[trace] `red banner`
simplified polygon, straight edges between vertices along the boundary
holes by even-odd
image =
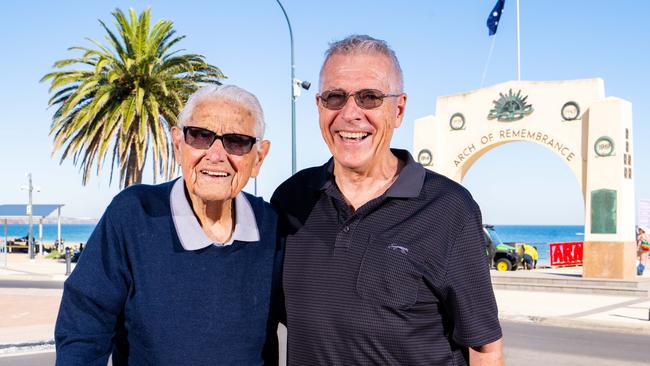
[[[561,243],[549,243],[550,251],[550,266],[576,265],[582,265],[583,259],[583,242],[565,242]]]

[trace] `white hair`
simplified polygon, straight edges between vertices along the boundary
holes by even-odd
[[[255,121],[255,133],[257,138],[263,138],[265,127],[264,117],[262,108],[256,96],[244,89],[234,85],[221,85],[209,84],[198,89],[191,95],[178,117],[178,127],[183,128],[191,117],[195,107],[201,101],[221,99],[236,103],[242,106],[251,112]]]

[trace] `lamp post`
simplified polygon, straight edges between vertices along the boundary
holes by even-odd
[[[292,174],[295,174],[296,170],[296,137],[295,104],[297,97],[300,96],[300,89],[301,87],[308,91],[311,84],[310,82],[297,80],[295,76],[294,49],[293,34],[289,18],[280,0],[276,0],[282,11],[287,23],[289,31],[290,41],[291,67],[291,104],[292,120],[291,124],[292,152]]]
[[[33,191],[32,178],[32,174],[28,172],[28,185],[26,189],[28,190],[28,204],[26,209],[28,217],[28,246],[29,258],[33,260],[35,257],[35,252],[33,242],[33,227],[32,196]]]
[[[33,260],[35,257],[35,253],[33,233],[33,192],[35,188],[38,193],[40,191],[40,187],[34,187],[32,183],[32,174],[27,172],[28,182],[28,186],[21,186],[21,190],[28,190],[28,204],[26,208],[26,213],[28,216],[28,246],[29,258]]]

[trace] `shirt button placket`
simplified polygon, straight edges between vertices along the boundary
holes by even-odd
[[[335,247],[340,248],[349,248],[351,244],[351,240],[356,226],[358,224],[358,220],[347,223],[339,232],[336,237]]]

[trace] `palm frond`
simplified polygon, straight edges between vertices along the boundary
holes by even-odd
[[[153,165],[154,180],[161,176],[169,180],[177,172],[169,129],[177,124],[177,116],[189,96],[203,83],[219,83],[225,77],[220,69],[206,62],[203,56],[196,54],[185,54],[182,49],[172,50],[186,36],[177,36],[171,21],[161,19],[152,25],[150,9],[146,9],[138,15],[134,9],[129,9],[128,15],[118,8],[112,11],[114,30],[100,20],[100,25],[106,32],[108,46],[87,38],[92,47],[70,46],[69,51],[81,53],[79,56],[60,60],[53,64],[54,71],[45,74],[40,81],[50,83],[49,106],[55,107],[49,132],[53,139],[53,154],[60,153],[60,162],[70,159],[79,167],[84,185],[95,175],[99,176],[102,166],[110,164],[109,183],[113,181],[113,174],[119,172],[119,186],[140,182],[150,148]],[[106,162],[110,151],[111,159]]]

